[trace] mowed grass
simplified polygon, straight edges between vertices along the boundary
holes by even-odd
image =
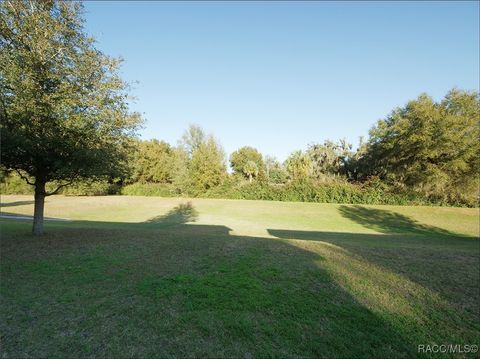
[[[46,234],[39,239],[30,235],[30,221],[1,219],[1,292],[0,321],[2,357],[70,357],[91,356],[114,357],[243,357],[404,358],[440,355],[418,353],[418,344],[480,344],[480,250],[478,209],[423,207],[361,206],[303,203],[137,197],[54,197],[46,199],[46,216],[72,219],[68,222],[47,221],[45,225]],[[27,196],[2,196],[2,214],[33,214],[32,198]],[[454,357],[478,357],[477,353],[443,354]]]

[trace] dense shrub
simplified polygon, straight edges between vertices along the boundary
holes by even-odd
[[[251,184],[247,182],[238,184],[227,183],[223,185],[212,189],[200,197],[258,200],[292,201],[301,202],[334,203],[369,204],[389,204],[393,205],[424,204],[435,204],[444,205],[445,203],[433,201],[423,198],[414,193],[394,193],[390,189],[378,186],[376,183],[372,184],[361,185],[348,183],[319,183],[311,181],[296,181],[283,185],[257,181]]]
[[[418,194],[411,192],[405,192],[395,193],[390,189],[383,186],[379,186],[378,183],[369,183],[362,185],[347,183],[318,183],[311,181],[294,181],[284,185],[272,184],[257,182],[251,184],[247,183],[238,184],[229,188],[223,187],[213,190],[206,194],[207,197],[216,198],[223,198],[257,200],[267,200],[324,203],[375,204],[404,205],[447,205],[448,203],[422,197]],[[470,205],[467,203],[456,203],[456,205]]]
[[[82,182],[61,190],[61,194],[70,195],[106,195],[113,194],[168,197],[182,196],[191,197],[284,201],[353,204],[415,205],[435,205],[446,206],[450,205],[459,206],[476,207],[478,203],[464,198],[436,197],[429,197],[417,192],[392,188],[376,178],[360,184],[356,184],[341,180],[326,182],[321,182],[309,180],[293,181],[286,184],[276,184],[258,180],[251,183],[246,180],[240,180],[235,176],[229,176],[220,184],[202,192],[193,191],[186,188],[180,190],[175,184],[145,183],[135,183],[126,185],[122,187],[104,182]],[[33,187],[26,184],[24,180],[15,175],[10,175],[2,180],[1,187],[2,194],[33,194]]]
[[[120,190],[120,186],[115,184],[110,183],[107,181],[83,181],[66,187],[61,190],[61,194],[67,195],[80,196],[95,196],[108,195],[119,194]]]
[[[123,195],[154,196],[165,197],[173,197],[177,195],[174,190],[174,186],[170,184],[154,183],[137,183],[130,184],[122,187],[120,193]]]

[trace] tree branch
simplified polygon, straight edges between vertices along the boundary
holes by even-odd
[[[45,192],[45,196],[49,196],[54,195],[58,193],[60,189],[69,185],[73,183],[75,181],[73,180],[72,180],[68,182],[60,185],[53,191],[48,193],[49,192]]]
[[[34,186],[35,186],[36,183],[34,183],[30,182],[28,178],[21,173],[18,169],[15,169],[15,170],[21,178],[27,182],[27,184]]]

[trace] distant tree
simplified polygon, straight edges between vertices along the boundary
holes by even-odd
[[[245,146],[232,153],[230,157],[230,163],[234,173],[240,174],[251,181],[252,177],[256,177],[263,171],[264,165],[262,155],[259,151],[251,147]],[[257,169],[253,175],[252,171],[253,167],[249,162],[255,163]]]
[[[294,152],[289,156],[285,162],[285,166],[289,174],[290,178],[297,180],[304,180],[308,178],[311,174],[312,170],[312,162],[308,154],[304,153],[300,150]]]
[[[266,174],[267,179],[269,179],[270,171],[271,168],[278,162],[274,156],[266,155],[264,159],[265,172]]]
[[[30,184],[35,187],[35,199],[33,229],[33,234],[43,234],[44,197],[57,193],[61,188],[79,179],[106,176],[115,176],[123,173],[129,140],[133,136],[141,121],[139,115],[130,113],[127,104],[128,87],[118,75],[119,60],[106,56],[94,47],[94,40],[86,36],[83,29],[82,6],[78,2],[5,0],[0,3],[0,88],[1,144],[2,166],[7,170],[15,170]],[[47,193],[45,185],[49,182],[57,183],[57,188]]]
[[[316,179],[320,179],[330,175],[346,175],[348,178],[347,168],[348,168],[347,164],[350,158],[353,154],[352,149],[352,145],[348,143],[344,138],[337,143],[327,140],[322,144],[314,144],[310,146],[307,152],[312,161],[312,176]]]
[[[375,175],[395,185],[409,187],[427,194],[437,196],[449,195],[460,196],[468,194],[478,197],[478,174],[480,170],[480,128],[479,124],[480,112],[480,97],[478,93],[452,89],[441,102],[436,102],[424,93],[403,107],[395,109],[386,119],[379,121],[371,130],[366,154],[364,158],[365,167],[369,168],[369,175]]]
[[[266,176],[268,181],[274,183],[285,183],[288,177],[288,173],[284,167],[275,157],[271,156],[265,156],[265,170]]]
[[[221,146],[217,142],[213,136],[209,136],[204,142],[200,143],[198,147],[193,151],[191,159],[188,164],[188,180],[190,183],[190,188],[197,194],[202,193],[205,191],[222,183],[227,174],[225,160],[225,154]]]
[[[198,149],[207,139],[207,135],[205,133],[202,128],[197,125],[190,125],[188,129],[184,133],[179,143],[181,147],[183,147],[187,154],[192,158],[194,151]]]
[[[133,170],[132,179],[137,182],[172,183],[174,174],[174,162],[175,160],[174,151],[170,145],[165,142],[154,139],[147,141],[138,141],[132,163]]]

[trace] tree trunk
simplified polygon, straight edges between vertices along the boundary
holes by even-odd
[[[45,182],[39,181],[37,180],[35,183],[35,196],[34,213],[32,233],[35,235],[43,235],[44,210],[44,205],[46,193],[45,192]]]
[[[252,174],[249,174],[249,183],[252,183]]]

